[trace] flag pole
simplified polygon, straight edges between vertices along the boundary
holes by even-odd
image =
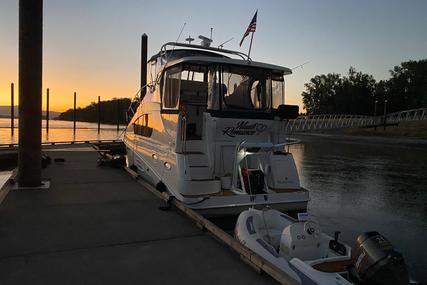
[[[252,32],[250,44],[248,55],[248,60],[250,57],[251,50],[252,44],[252,43],[254,32]]]

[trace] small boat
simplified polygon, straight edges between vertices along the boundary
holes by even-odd
[[[402,255],[394,250],[390,242],[383,236],[377,232],[368,232],[359,236],[353,249],[337,240],[340,232],[336,232],[334,238],[322,232],[318,223],[308,218],[308,214],[300,214],[298,220],[273,209],[267,209],[259,210],[250,208],[240,214],[235,227],[235,237],[240,243],[266,260],[286,275],[291,277],[301,284],[306,285],[315,284],[319,285],[334,284],[346,285],[353,284],[374,284],[378,285],[393,284],[399,285],[420,284],[409,280],[408,273]]]
[[[251,205],[262,208],[267,205],[281,211],[305,211],[309,197],[308,191],[301,187],[293,156],[284,147],[291,142],[284,132],[288,119],[298,117],[298,106],[284,105],[284,77],[292,73],[290,68],[254,61],[241,52],[201,45],[172,42],[164,45],[147,63],[147,75],[143,80],[146,85],[132,103],[128,111],[129,123],[123,138],[127,152],[127,166],[133,169],[144,179],[155,186],[160,191],[166,191],[191,208],[205,215],[214,216],[237,215]]]

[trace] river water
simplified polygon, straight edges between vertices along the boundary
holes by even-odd
[[[308,207],[308,211],[320,224],[327,233],[332,235],[335,230],[340,230],[343,241],[352,246],[358,234],[366,231],[375,230],[386,236],[403,255],[408,266],[411,276],[418,281],[427,281],[427,144],[388,143],[384,141],[361,140],[323,136],[300,136],[302,143],[290,147],[298,167],[302,186],[310,190],[311,200]]]
[[[76,134],[73,133],[73,122],[69,121],[49,120],[49,133],[46,132],[46,121],[42,120],[42,142],[58,142],[73,141],[96,140],[113,140],[119,138],[125,126],[120,126],[119,132],[117,132],[117,127],[114,125],[101,124],[101,131],[98,135],[97,128],[97,123],[76,122]],[[14,136],[11,135],[10,122],[10,118],[0,118],[0,144],[9,144],[18,143],[18,134],[19,130],[17,128],[19,122],[16,118],[14,122],[15,128]]]
[[[341,239],[352,246],[358,234],[366,231],[375,230],[387,237],[403,255],[408,265],[411,276],[420,281],[427,282],[427,144],[407,144],[403,142],[378,141],[322,136],[299,136],[302,142],[289,148],[294,155],[299,172],[302,186],[310,190],[311,200],[307,210],[320,224],[325,231],[332,236],[336,229],[342,232]],[[101,135],[97,133],[97,124],[78,122],[75,137],[72,130],[72,122],[51,120],[48,136],[43,128],[43,141],[58,141],[116,139],[120,136],[114,125],[102,125]],[[0,119],[0,144],[17,143],[17,130],[12,138],[10,134],[10,119]],[[9,173],[1,173],[0,180],[4,180]]]

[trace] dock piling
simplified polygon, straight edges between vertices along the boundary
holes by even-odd
[[[146,93],[147,75],[147,61],[148,41],[148,36],[144,33],[141,38],[141,73],[140,92],[141,92],[140,96],[141,100],[145,95]]]
[[[98,127],[97,125],[98,136],[100,133],[100,129],[101,113],[100,100],[100,96],[98,96]]]
[[[77,95],[75,91],[74,94],[74,100],[73,115],[73,134],[75,137],[76,129],[76,97]]]
[[[14,83],[11,83],[11,109],[10,113],[11,119],[11,135],[13,138],[14,134]]]
[[[43,15],[43,0],[20,0],[19,3],[19,139],[18,162],[18,183],[19,187],[39,187],[41,184],[41,130],[42,108],[42,37]]]
[[[49,88],[47,88],[46,99],[46,133],[50,132],[49,131]]]
[[[117,99],[117,133],[119,132],[120,118],[120,99]]]

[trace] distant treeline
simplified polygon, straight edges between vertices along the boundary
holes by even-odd
[[[118,119],[120,124],[126,124],[126,112],[129,106],[131,101],[127,98],[121,99],[115,99],[107,101],[100,101],[100,119],[101,123],[110,124],[116,124]],[[93,122],[98,122],[98,103],[92,102],[90,105],[83,108],[76,108],[76,121]],[[69,109],[61,114],[56,118],[62,120],[73,121],[73,109]]]
[[[422,60],[402,62],[400,66],[395,66],[390,72],[391,78],[387,80],[382,80],[378,82],[370,75],[357,71],[351,66],[346,77],[339,74],[333,73],[318,75],[312,78],[309,83],[305,83],[305,90],[302,94],[304,107],[308,114],[350,114],[373,115],[376,106],[377,115],[383,114],[384,110],[385,100],[387,100],[387,113],[403,110],[427,107],[427,59]]]

